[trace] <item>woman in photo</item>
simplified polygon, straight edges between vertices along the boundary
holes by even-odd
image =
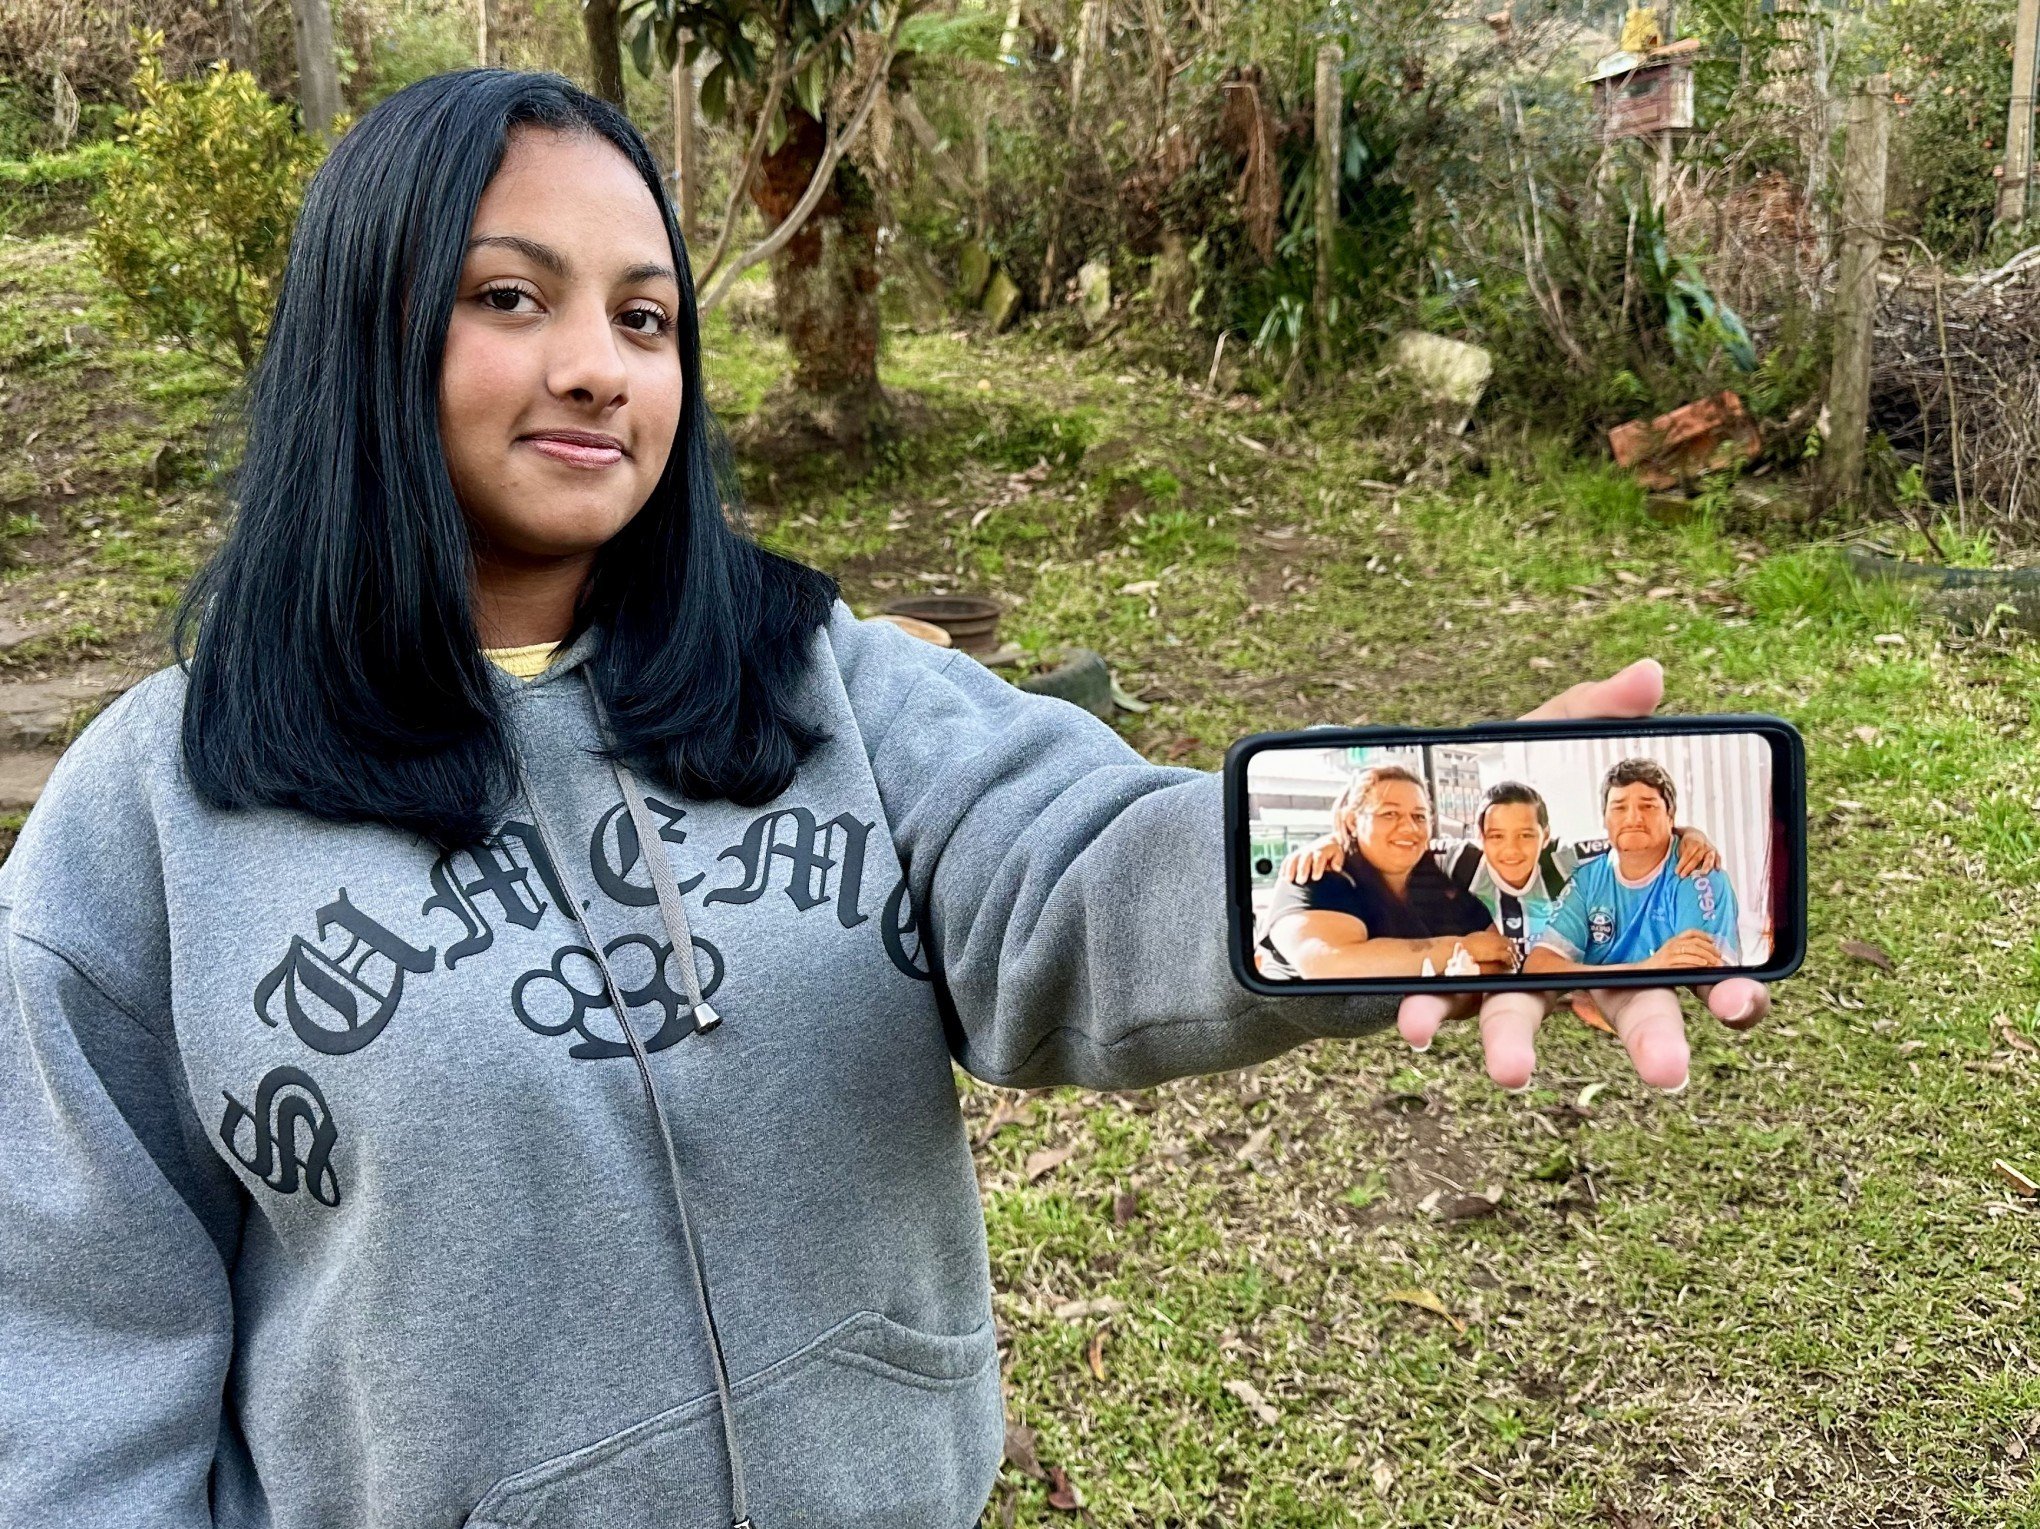
[[[1422,779],[1399,765],[1379,765],[1357,774],[1333,803],[1331,838],[1338,848],[1339,866],[1308,882],[1283,879],[1262,916],[1257,940],[1264,975],[1307,979],[1494,974],[1514,970],[1514,951],[1481,901],[1445,874],[1431,854],[1434,813]]]
[[[383,101],[341,139],[309,188],[249,404],[229,534],[180,614],[179,658],[104,710],[63,758],[0,875],[0,1512],[8,1529],[412,1529],[958,1526],[976,1521],[1002,1456],[1001,1385],[982,1212],[951,1066],[1006,1086],[1123,1089],[1254,1063],[1318,1035],[1365,1035],[1396,1017],[1388,1000],[1251,997],[1228,973],[1220,780],[1145,762],[1102,722],[846,609],[826,575],[764,551],[739,528],[703,390],[692,278],[655,161],[623,115],[557,78],[489,70],[434,76]],[[1662,681],[1648,662],[1554,702],[1554,716],[1647,713]],[[1663,989],[1626,1000],[1640,1068],[1684,1045],[1676,997]],[[1542,1004],[1517,994],[1485,1034],[1527,1044]],[[1716,1012],[1754,1018],[1764,990],[1717,988]],[[1436,1001],[1403,1010],[1413,1036],[1446,1017]]]

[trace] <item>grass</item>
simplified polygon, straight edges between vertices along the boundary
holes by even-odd
[[[1392,1037],[1309,1047],[1255,1070],[1118,1097],[1055,1090],[1021,1102],[966,1081],[990,1235],[1012,1419],[1077,1493],[1090,1525],[2040,1525],[2039,1207],[2009,1194],[1992,1161],[2040,1172],[2040,757],[2040,650],[1930,626],[1892,596],[1853,584],[1832,550],[1699,522],[1665,526],[1619,473],[1560,455],[1495,447],[1486,462],[1380,435],[1363,395],[1289,414],[1036,341],[940,333],[893,336],[885,367],[913,429],[860,475],[749,472],[754,521],[771,544],[835,570],[860,610],[912,591],[993,590],[1010,603],[1005,633],[1034,650],[1076,641],[1107,653],[1125,687],[1152,704],[1121,729],[1149,757],[1210,768],[1241,732],[1330,721],[1447,722],[1516,713],[1570,681],[1650,653],[1667,663],[1672,710],[1774,710],[1805,730],[1811,759],[1812,952],[1769,1025],[1744,1038],[1697,1026],[1692,1087],[1670,1098],[1636,1084],[1618,1047],[1568,1020],[1548,1024],[1530,1093],[1497,1094],[1463,1029],[1416,1057]],[[220,389],[163,351],[62,339],[69,306],[107,335],[76,241],[0,242],[0,460],[15,555],[0,604],[70,621],[13,663],[50,663],[140,640],[209,534],[209,508],[195,486],[143,493],[135,476],[161,439],[187,440]],[[733,418],[756,406],[784,360],[771,335],[718,315],[708,333],[714,401]],[[1045,1482],[1009,1465],[986,1523],[1065,1524]],[[1463,1194],[1498,1188],[1494,1213],[1454,1220]],[[1844,955],[1843,940],[1880,945],[1892,972]],[[1030,1177],[1031,1155],[1066,1146],[1066,1162]]]

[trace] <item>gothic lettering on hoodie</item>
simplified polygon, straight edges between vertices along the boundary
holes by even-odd
[[[492,947],[501,923],[536,931],[553,913],[576,924],[568,892],[534,825],[510,819],[483,843],[443,854],[431,865],[421,915],[451,917],[459,934],[442,946],[416,946],[354,905],[344,890],[314,913],[315,939],[293,935],[281,960],[256,983],[252,1005],[264,1025],[287,1025],[302,1044],[325,1056],[346,1056],[370,1046],[397,1014],[407,978],[428,975],[442,962],[447,970]],[[777,887],[802,914],[829,905],[844,930],[871,922],[860,901],[871,823],[844,812],[824,821],[798,805],[761,813],[716,861],[731,865],[725,885],[708,890],[703,903],[751,906]],[[300,1069],[279,1066],[261,1080],[251,1107],[229,1095],[219,1133],[229,1152],[279,1194],[307,1185],[320,1203],[337,1206],[341,1190],[330,1158],[338,1134],[319,1086]],[[573,942],[515,979],[510,996],[515,1017],[536,1035],[575,1037],[567,1055],[581,1061],[630,1055],[609,994],[587,946]],[[605,944],[627,1011],[654,1008],[659,1023],[644,1043],[648,1052],[670,1048],[697,1028],[668,943],[633,932]],[[655,889],[637,883],[643,846],[621,801],[601,816],[589,844],[590,870],[602,893],[622,906],[652,907]],[[930,981],[930,957],[923,927],[903,876],[884,902],[878,932],[889,964],[913,981]],[[685,845],[685,809],[652,796],[662,842]],[[713,996],[725,977],[725,959],[715,945],[697,936],[692,943],[707,963],[702,996]],[[698,872],[678,883],[683,894],[700,889],[710,873]],[[337,951],[326,947],[336,931],[347,939]]]
[[[349,935],[347,946],[335,956],[300,936],[293,936],[283,960],[258,983],[253,996],[257,1016],[272,1028],[280,1022],[271,1009],[280,992],[284,1015],[300,1041],[319,1053],[335,1056],[350,1054],[373,1042],[394,1015],[402,998],[405,975],[432,971],[437,949],[415,947],[353,906],[343,887],[335,900],[316,911],[315,930],[320,941],[336,926]]]
[[[568,946],[555,953],[550,966],[525,972],[512,987],[512,1008],[520,1022],[535,1033],[551,1037],[573,1032],[581,1037],[567,1053],[575,1059],[602,1059],[630,1055],[628,1041],[596,1033],[587,1022],[591,1013],[615,1011],[598,963],[584,946]],[[673,945],[632,932],[609,942],[602,949],[617,977],[620,996],[629,1010],[656,1002],[662,1017],[658,1031],[641,1041],[647,1053],[666,1049],[697,1029],[683,981],[672,974]],[[723,979],[724,965],[720,952],[707,941],[694,936],[693,946],[708,957],[711,969],[702,989],[704,999],[712,995]],[[646,979],[634,987],[630,979],[641,972]]]
[[[854,928],[868,920],[857,906],[866,844],[872,825],[845,812],[818,826],[812,811],[796,806],[773,811],[754,819],[740,844],[724,851],[717,859],[738,861],[743,879],[735,885],[710,891],[703,903],[745,905],[757,901],[772,885],[775,860],[787,862],[786,896],[804,913],[830,899],[830,873],[834,871],[836,915],[841,928]]]
[[[889,897],[881,917],[881,932],[886,952],[895,968],[915,980],[930,981],[931,976],[918,913],[911,896],[908,883],[903,875]]]
[[[340,1187],[330,1159],[339,1136],[326,1101],[314,1080],[296,1067],[280,1066],[270,1071],[258,1085],[252,1109],[228,1092],[218,1134],[231,1155],[271,1188],[284,1195],[295,1194],[302,1184],[320,1204],[335,1208],[341,1201]],[[243,1151],[242,1136],[249,1137],[248,1149]]]
[[[503,918],[524,929],[536,928],[549,906],[565,903],[565,892],[531,825],[507,821],[500,830],[478,846],[444,853],[432,867],[429,878],[434,894],[423,903],[421,912],[447,911],[461,922],[465,934],[445,951],[444,966],[452,971],[463,958],[486,951],[494,943],[494,927],[480,905],[481,897],[493,899]],[[538,894],[542,891],[553,900],[549,903]]]
[[[648,881],[643,887],[627,879],[641,859],[641,846],[636,827],[626,806],[620,802],[600,817],[591,835],[590,869],[603,893],[618,904],[641,907],[652,906],[657,902],[656,890]],[[653,796],[646,796],[647,807],[661,819],[658,835],[662,842],[678,846],[687,842],[687,833],[678,826],[686,811]],[[694,891],[704,879],[705,872],[675,882],[682,895]]]

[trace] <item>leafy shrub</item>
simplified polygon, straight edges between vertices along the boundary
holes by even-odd
[[[229,369],[250,367],[265,333],[296,212],[324,148],[294,125],[290,108],[270,101],[253,77],[220,63],[190,83],[165,78],[156,48],[146,47],[134,83],[142,105],[126,117],[118,141],[128,151],[108,167],[105,188],[94,205],[93,254],[136,331],[151,338],[167,338]]]

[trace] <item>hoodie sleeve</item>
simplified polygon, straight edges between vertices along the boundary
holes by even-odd
[[[64,759],[0,878],[0,1523],[15,1529],[111,1529],[143,1524],[181,1529],[213,1525],[209,1492],[234,1329],[226,1259],[238,1239],[241,1193],[203,1138],[175,1050],[164,989],[149,997],[157,954],[144,933],[156,924],[146,892],[116,899],[106,876],[136,877],[157,867],[146,815],[103,733]]]
[[[1388,997],[1258,997],[1238,986],[1228,964],[1221,778],[1213,774],[1148,764],[1107,725],[1067,702],[1020,692],[967,656],[932,648],[882,623],[857,623],[841,608],[831,631],[929,949],[956,1057],[976,1077],[1007,1086],[1077,1085],[1115,1090],[1254,1064],[1315,1036],[1364,1034],[1392,1022],[1395,1003]]]

